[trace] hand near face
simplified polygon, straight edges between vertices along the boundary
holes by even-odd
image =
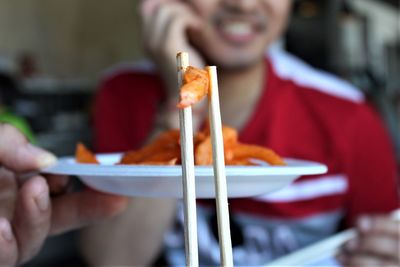
[[[167,84],[168,89],[176,100],[177,92],[176,55],[179,52],[189,52],[190,56],[190,64],[197,67],[204,67],[204,61],[196,50],[189,44],[188,31],[196,31],[201,25],[201,21],[191,7],[186,3],[182,1],[172,0],[144,0],[141,4],[140,9],[143,26],[144,42],[145,47],[152,59],[160,69],[162,75]]]
[[[176,105],[178,101],[179,90],[177,80],[176,56],[178,52],[189,52],[190,65],[202,68],[206,65],[200,53],[189,43],[189,32],[195,33],[201,26],[201,20],[187,2],[175,0],[142,0],[140,7],[141,17],[143,26],[144,44],[145,48],[160,72],[167,89],[167,102],[165,106],[165,112],[161,112],[159,120],[163,122],[163,127],[172,128],[179,128],[179,114]],[[205,115],[206,103],[203,101],[193,107],[193,124],[195,128],[199,127]]]
[[[125,198],[108,195],[89,190],[85,190],[81,192],[61,194],[68,182],[68,177],[49,177],[45,178],[39,175],[34,175],[30,178],[22,180],[21,173],[31,172],[47,166],[55,162],[56,158],[49,153],[28,143],[22,134],[12,126],[0,123],[0,167],[0,193],[0,266],[14,266],[25,262],[32,258],[39,250],[48,235],[60,233],[86,224],[98,220],[109,217],[122,210],[125,206],[127,201]],[[58,193],[57,197],[50,198],[50,193]]]
[[[359,234],[356,238],[349,241],[343,245],[342,250],[337,259],[345,266],[400,266],[400,221],[387,216],[365,216],[358,221],[357,228]]]

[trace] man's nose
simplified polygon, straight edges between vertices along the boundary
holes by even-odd
[[[257,8],[258,2],[261,0],[222,0],[223,3],[227,6],[233,9],[243,12],[247,12],[252,11]],[[275,1],[279,1],[281,0],[277,0]]]

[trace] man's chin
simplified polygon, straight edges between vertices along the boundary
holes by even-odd
[[[221,60],[223,59],[213,61],[209,60],[209,65],[216,65],[220,71],[225,71],[234,72],[247,70],[256,66],[264,59],[261,55],[260,57],[254,58],[245,58],[237,59]]]

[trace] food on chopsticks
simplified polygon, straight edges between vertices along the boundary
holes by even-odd
[[[284,161],[273,151],[269,149],[253,145],[240,144],[238,141],[238,135],[235,129],[226,126],[222,128],[224,145],[224,149],[225,165],[255,165],[250,159],[259,159],[269,163],[272,165],[285,165]],[[179,108],[185,108],[198,102],[209,93],[210,81],[207,71],[195,68],[196,67],[189,66],[184,73],[184,83],[180,90],[180,100],[177,106]],[[195,146],[195,165],[212,165],[212,145],[209,128],[206,128],[206,131],[202,133],[203,140]],[[198,135],[197,140],[200,139]]]
[[[117,164],[122,165],[177,165],[181,164],[181,158],[179,130],[170,130],[160,134],[154,141],[140,149],[131,151],[125,153]],[[224,155],[226,165],[258,165],[253,160],[260,160],[272,165],[286,165],[282,158],[270,149],[259,146],[240,143],[238,140],[238,134],[236,130],[230,127],[223,126]],[[196,133],[194,137],[194,159],[196,165],[211,165],[213,161],[212,156],[212,147],[210,131],[207,126],[203,131]],[[91,152],[80,143],[78,143],[76,153],[76,161],[80,163],[98,163],[94,154]]]
[[[209,88],[209,80],[208,73],[204,70],[189,66],[186,70],[184,74],[183,81],[183,85],[180,90],[180,99],[177,105],[178,108],[185,108],[193,105],[198,102],[208,94]]]

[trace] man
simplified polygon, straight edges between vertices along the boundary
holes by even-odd
[[[56,159],[52,154],[30,144],[22,134],[15,128],[7,124],[0,124],[0,182],[0,266],[15,266],[28,261],[38,252],[46,237],[51,234],[58,234],[74,228],[80,227],[94,221],[110,217],[121,211],[126,205],[126,199],[122,197],[112,196],[89,190],[68,194],[62,194],[68,181],[68,177],[49,177],[45,178],[37,174],[22,178],[24,173],[31,173],[55,163]],[[58,196],[50,197],[50,192]]]
[[[353,226],[361,215],[388,213],[398,206],[396,187],[396,167],[390,142],[376,114],[366,103],[363,95],[349,84],[330,75],[316,70],[282,51],[271,49],[265,59],[265,49],[280,37],[286,25],[291,4],[290,0],[148,0],[140,2],[145,46],[156,67],[152,70],[135,68],[115,71],[105,79],[97,100],[96,123],[97,149],[104,152],[121,151],[141,147],[157,127],[177,127],[177,84],[175,56],[178,51],[189,51],[191,66],[217,65],[218,69],[222,119],[223,123],[239,129],[241,141],[270,147],[283,156],[320,161],[328,166],[330,172],[324,176],[302,177],[281,192],[253,198],[230,200],[234,260],[237,265],[258,265],[333,234],[343,226]],[[149,264],[161,247],[162,234],[171,222],[175,203],[171,200],[155,200],[133,199],[126,212],[115,219],[86,230],[84,234],[84,252],[91,263],[100,265],[109,264],[136,265]],[[340,258],[344,264],[364,266],[368,263],[380,265],[397,263],[399,259],[396,250],[399,244],[398,224],[385,217],[364,216],[360,223],[361,234],[347,246]],[[205,265],[218,265],[219,259],[214,210],[207,204],[199,207],[198,213],[200,262]],[[184,264],[182,229],[166,234],[165,256],[169,264]],[[201,104],[194,112],[198,128],[205,116]]]

